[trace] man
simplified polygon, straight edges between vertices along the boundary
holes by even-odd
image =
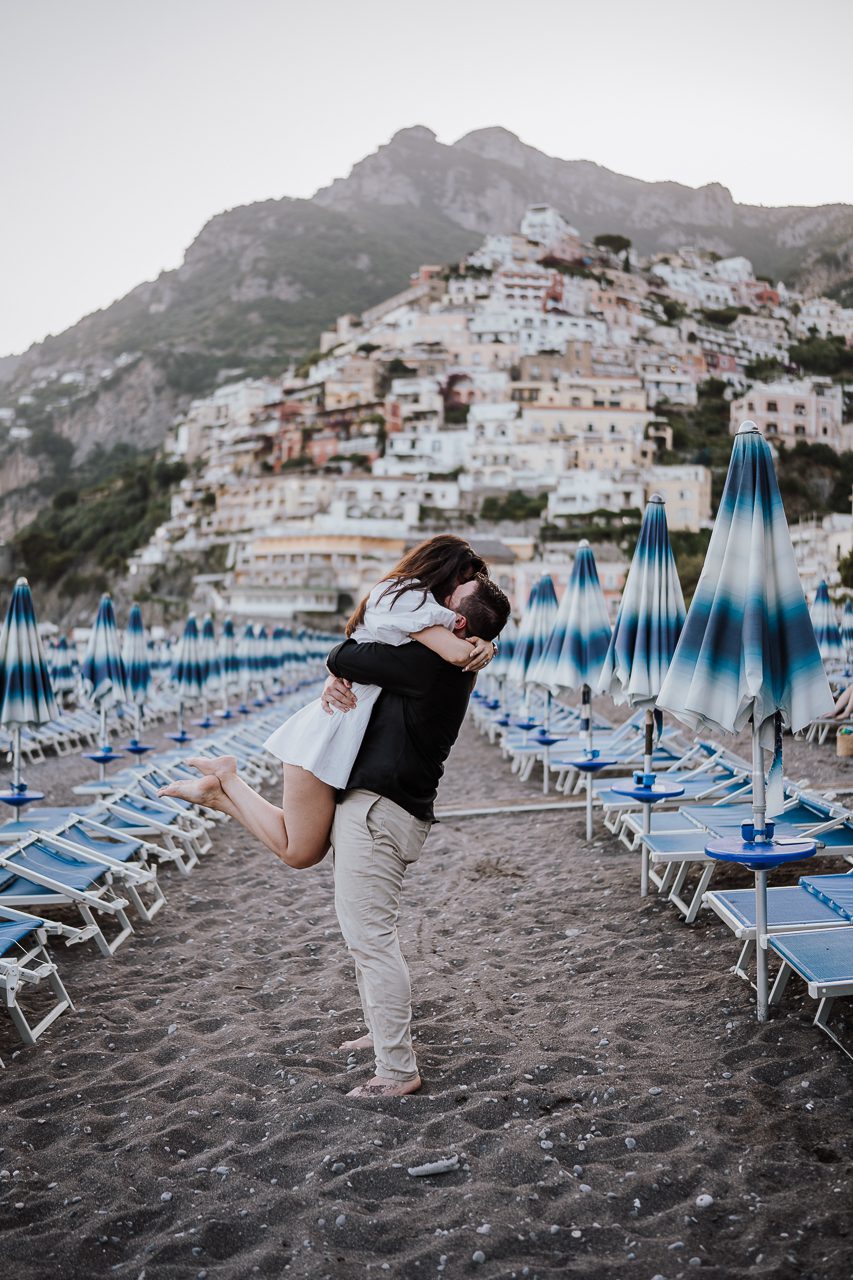
[[[382,688],[345,790],[337,806],[332,829],[336,909],[342,933],[354,960],[367,1033],[343,1048],[374,1047],[376,1072],[370,1082],[349,1092],[353,1097],[396,1096],[415,1092],[422,1086],[411,1041],[411,990],[408,970],[400,949],[397,925],[404,872],[419,856],[434,817],[433,806],[445,762],[463,722],[474,679],[417,643],[401,646],[345,641],[330,653],[327,665],[331,674],[322,693],[324,705],[346,712],[355,703],[348,682],[375,684]],[[459,586],[445,603],[459,614],[455,633],[493,639],[505,625],[511,608],[506,597],[490,579],[479,578]]]

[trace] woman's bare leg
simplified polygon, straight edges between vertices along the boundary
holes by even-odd
[[[319,863],[327,853],[335,805],[335,790],[306,771],[291,765],[283,765],[283,791],[282,808],[276,807],[255,791],[236,773],[234,757],[221,757],[214,759],[193,758],[187,762],[196,767],[204,766],[204,775],[197,780],[176,782],[161,790],[161,794],[176,796],[228,812],[283,861],[294,868],[304,868]]]

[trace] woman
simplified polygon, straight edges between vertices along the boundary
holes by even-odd
[[[266,746],[283,761],[283,792],[281,808],[269,803],[238,776],[235,757],[192,758],[187,762],[204,775],[197,780],[175,782],[159,791],[162,796],[174,796],[230,814],[292,868],[304,868],[320,862],[328,850],[337,790],[345,787],[379,690],[375,685],[354,687],[355,711],[328,715],[318,699],[301,710],[267,740]],[[346,630],[348,638],[398,644],[416,641],[428,647],[447,662],[467,672],[479,672],[495,654],[493,640],[463,639],[453,631],[464,618],[457,610],[469,585],[488,575],[485,563],[462,538],[441,534],[410,551],[362,601],[349,620]]]

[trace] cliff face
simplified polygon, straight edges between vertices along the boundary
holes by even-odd
[[[35,422],[50,440],[67,439],[78,459],[99,445],[128,442],[147,447],[161,442],[177,407],[213,386],[220,368],[261,374],[312,348],[321,329],[338,314],[371,306],[406,284],[410,271],[423,262],[452,261],[476,245],[484,233],[515,227],[528,203],[547,202],[561,210],[586,238],[605,231],[627,234],[642,253],[695,242],[724,254],[746,254],[760,273],[787,280],[808,292],[853,291],[853,206],[777,209],[740,205],[716,182],[696,190],[673,182],[650,183],[615,173],[586,160],[566,161],[543,154],[501,127],[478,130],[449,145],[440,144],[431,130],[421,126],[404,130],[310,200],[271,200],[227,211],[211,219],[187,250],[183,264],[19,356],[0,359],[0,404],[14,404],[20,394],[36,390]],[[61,374],[82,370],[86,378],[80,390],[49,398]],[[123,355],[129,363],[106,380],[97,372]]]

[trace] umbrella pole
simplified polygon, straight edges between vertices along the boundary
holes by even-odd
[[[766,817],[766,804],[765,781],[762,749],[759,737],[759,729],[756,725],[753,716],[752,733],[752,773],[753,795],[753,825],[756,838],[760,841],[765,840]]]
[[[21,727],[17,726],[13,732],[13,790],[18,791],[21,787]]]
[[[100,729],[101,745],[104,750],[107,750],[109,745],[107,737],[106,716],[107,716],[106,707],[102,701],[100,708]]]
[[[756,911],[757,1018],[760,1023],[768,1020],[768,962],[766,942],[767,938],[767,869],[760,869],[755,872]],[[753,766],[753,824],[756,843],[766,842],[766,799],[762,749],[759,736],[759,729],[753,715],[752,736]]]
[[[137,740],[141,740],[142,724],[142,709],[141,704],[137,703],[135,705],[135,732]]]
[[[586,739],[586,749],[589,754],[592,750],[591,694],[589,685],[583,684],[581,695],[581,736]],[[586,842],[592,841],[593,829],[593,785],[592,770],[587,770],[586,775]]]
[[[550,748],[546,743],[543,753],[543,794],[549,794],[550,754]],[[549,731],[551,708],[551,700],[552,696],[550,690],[546,690],[545,697],[545,705],[543,721],[543,725],[546,735]]]
[[[646,708],[645,712],[644,735],[645,733],[643,765],[644,775],[650,774],[652,770],[654,723],[653,709]],[[643,842],[641,857],[641,898],[649,895],[649,866],[650,856],[648,846]],[[650,834],[652,804],[643,804],[643,831],[644,835]]]

